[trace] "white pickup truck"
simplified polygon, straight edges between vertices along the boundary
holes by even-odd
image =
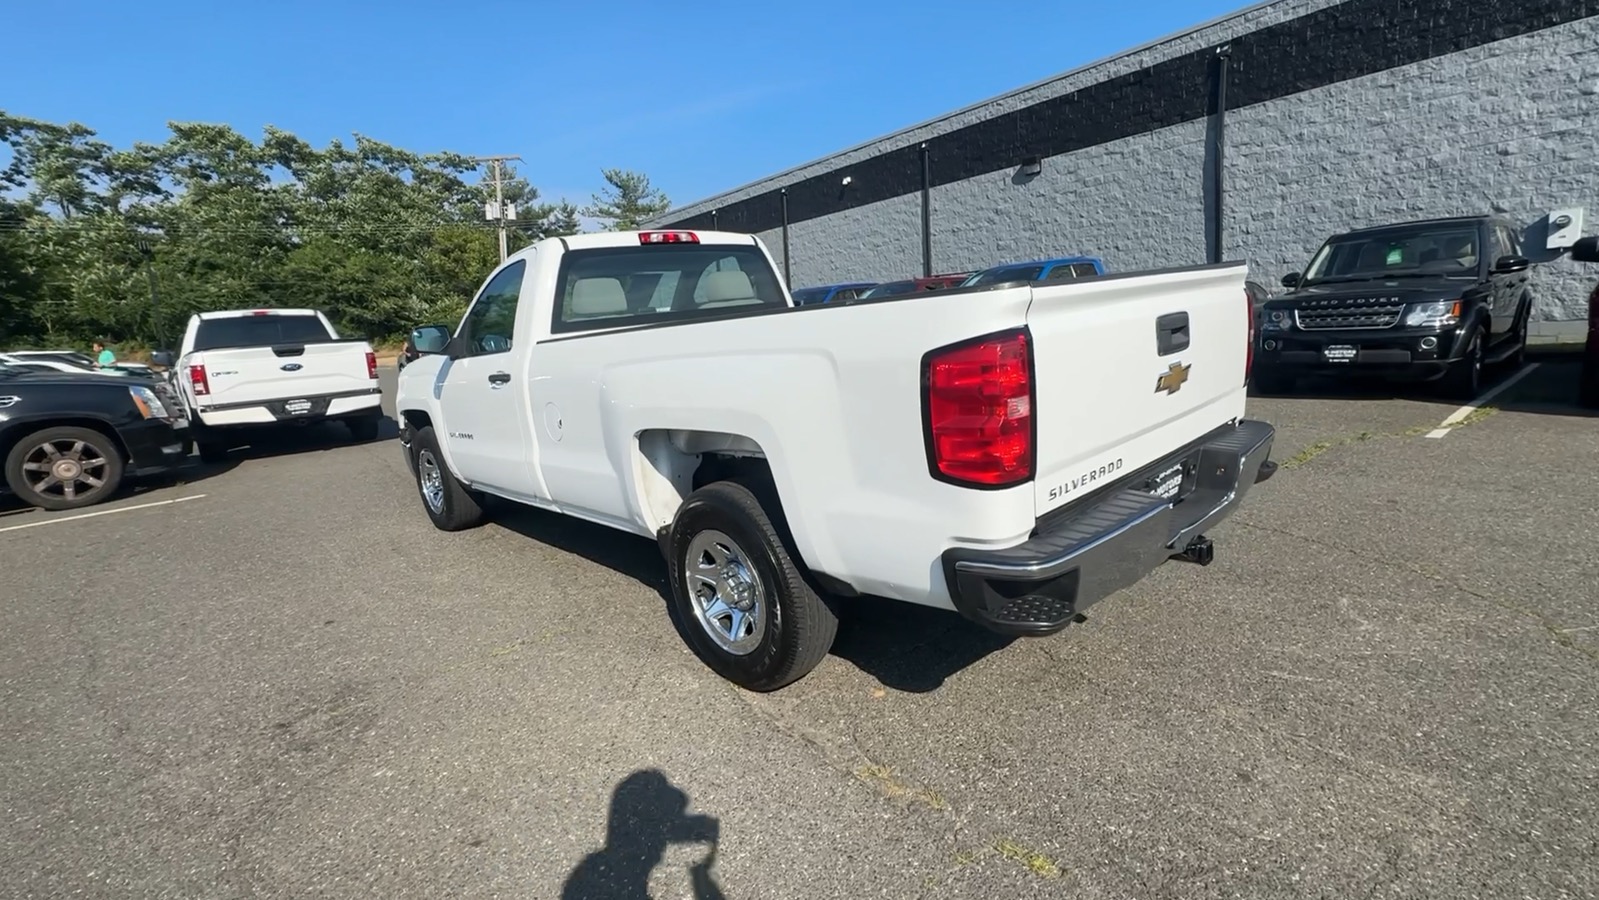
[[[794,307],[763,244],[748,234],[656,230],[545,239],[515,254],[490,275],[457,328],[427,325],[414,332],[420,356],[400,373],[396,395],[403,443],[427,514],[441,530],[477,525],[486,493],[656,539],[666,557],[679,629],[704,662],[730,680],[753,690],[774,690],[803,676],[825,657],[836,630],[835,603],[864,594],[947,608],[1006,635],[1044,635],[1063,629],[1084,607],[1136,582],[1171,557],[1208,564],[1212,550],[1203,532],[1233,511],[1253,484],[1273,474],[1271,425],[1243,418],[1254,326],[1242,263],[1049,283],[1006,283],[881,300]]]
[[[289,427],[327,420],[342,421],[357,441],[371,441],[378,435],[381,400],[375,352],[367,341],[342,339],[322,312],[306,309],[256,309],[198,313],[190,317],[177,359],[161,354],[156,362],[170,366],[173,383],[185,403],[195,443],[203,460],[217,462],[250,431]]]

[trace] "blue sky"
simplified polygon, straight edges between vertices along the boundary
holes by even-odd
[[[1126,3],[815,0],[765,3],[717,0],[573,2],[461,0],[451,3],[277,0],[273,3],[75,0],[9,4],[2,108],[12,114],[89,125],[114,145],[163,140],[167,120],[227,123],[256,140],[270,123],[319,145],[358,132],[411,150],[521,155],[525,174],[547,198],[566,197],[582,205],[599,186],[602,166],[641,170],[681,205],[1234,11],[1242,0],[1148,0]]]

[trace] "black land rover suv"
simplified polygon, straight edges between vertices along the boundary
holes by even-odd
[[[1290,391],[1299,377],[1313,375],[1370,375],[1396,379],[1440,380],[1450,396],[1469,399],[1479,393],[1484,366],[1505,362],[1519,365],[1524,353],[1531,302],[1528,259],[1522,256],[1517,230],[1509,220],[1493,215],[1408,222],[1358,230],[1328,238],[1303,273],[1291,273],[1282,279],[1289,291],[1263,304],[1253,379],[1263,393]]]

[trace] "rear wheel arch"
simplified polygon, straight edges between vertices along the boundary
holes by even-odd
[[[730,432],[675,429],[647,429],[639,433],[635,442],[635,462],[636,496],[646,525],[658,535],[670,528],[684,502],[695,491],[722,480],[745,486],[758,498],[774,526],[783,534],[791,554],[803,567],[807,563],[792,536],[783,496],[765,447],[754,438]]]

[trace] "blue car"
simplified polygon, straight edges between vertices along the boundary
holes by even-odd
[[[839,284],[816,286],[793,290],[792,295],[796,306],[802,306],[854,299],[868,289],[874,287],[876,283],[845,283]]]
[[[1106,274],[1107,270],[1102,260],[1096,257],[1074,256],[1042,260],[1004,264],[974,273],[963,283],[963,287],[1018,281],[1043,281],[1056,282]]]

